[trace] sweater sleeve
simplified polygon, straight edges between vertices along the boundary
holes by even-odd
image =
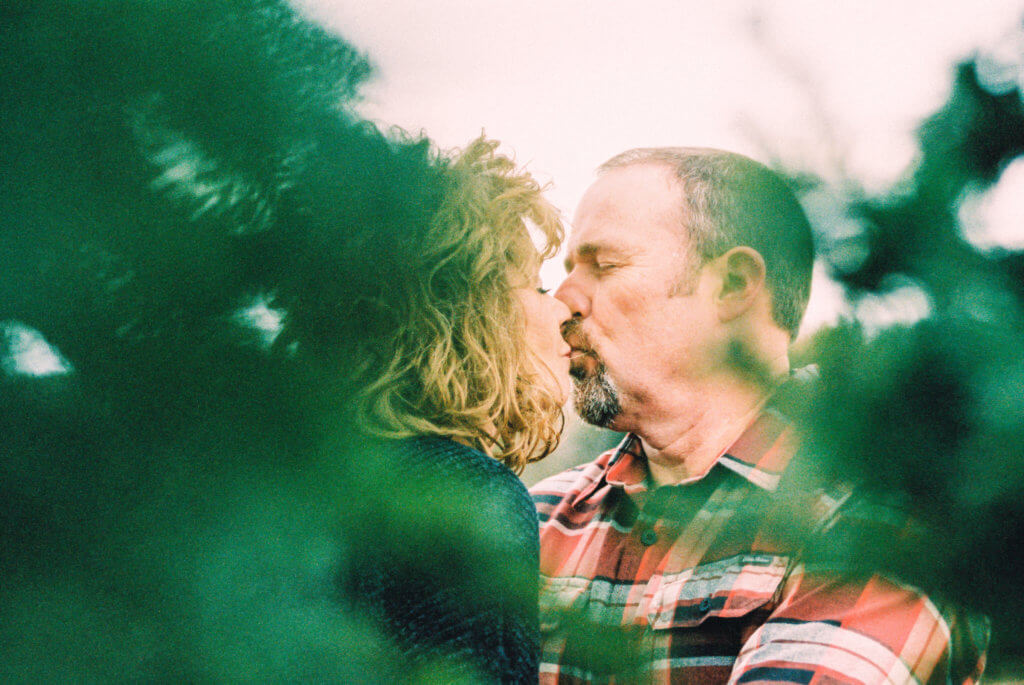
[[[459,462],[451,465],[461,473],[457,480],[462,491],[476,503],[471,529],[475,532],[469,539],[477,573],[472,573],[477,579],[479,593],[474,602],[476,615],[471,621],[475,633],[482,635],[494,629],[494,643],[489,645],[483,640],[476,641],[475,661],[491,665],[487,669],[497,683],[536,683],[538,678],[539,644],[538,609],[539,565],[539,537],[537,515],[528,491],[521,481],[504,465],[474,450],[458,446]]]
[[[501,640],[507,661],[507,671],[501,682],[524,683],[536,683],[538,678],[539,648],[538,606],[539,538],[536,512],[527,490],[514,474],[506,469],[501,489],[503,493],[496,509],[495,521],[506,538],[508,560],[510,564],[513,590],[508,602],[503,609],[501,618],[504,628]],[[499,593],[503,588],[495,588]]]

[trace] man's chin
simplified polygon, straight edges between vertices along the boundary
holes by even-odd
[[[581,378],[577,378],[574,373],[574,391],[573,396],[575,412],[585,421],[593,425],[614,429],[614,422],[621,412],[621,407],[617,391],[603,372],[603,368],[598,368],[595,373],[588,374]]]

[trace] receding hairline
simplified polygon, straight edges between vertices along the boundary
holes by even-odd
[[[745,163],[751,163],[766,169],[765,165],[743,154],[717,148],[692,146],[666,146],[662,147],[651,147],[633,148],[617,154],[607,160],[597,167],[596,174],[600,176],[615,169],[644,164],[664,165],[670,167],[674,170],[691,159],[708,158]]]
[[[708,212],[698,208],[705,204],[705,194],[711,191],[711,186],[725,181],[733,172],[745,167],[754,167],[757,173],[773,173],[767,166],[745,155],[717,148],[696,146],[662,146],[634,148],[618,153],[597,167],[596,174],[598,180],[613,171],[649,167],[664,171],[669,182],[678,191],[677,202],[680,209],[689,219],[684,218],[681,227],[690,239],[696,238],[695,227],[690,223],[695,218],[700,222]],[[714,182],[708,177],[693,176],[694,169],[702,161],[711,161],[715,170],[711,176],[717,177]]]

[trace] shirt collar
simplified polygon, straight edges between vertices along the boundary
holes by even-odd
[[[781,475],[796,449],[796,436],[791,422],[775,409],[766,406],[735,442],[718,457],[703,475],[689,479],[685,483],[699,481],[717,467],[729,469],[764,490],[773,491],[777,488]],[[615,449],[605,454],[599,461],[603,461],[601,475],[593,483],[581,490],[573,502],[574,506],[586,500],[605,484],[623,489],[630,495],[647,492],[653,484],[640,438],[630,432]]]
[[[791,422],[774,409],[766,408],[731,446],[719,458],[715,464],[734,471],[762,489],[773,491],[777,488],[782,473],[792,457],[797,447],[795,432]]]
[[[635,434],[629,433],[619,445],[605,472],[605,480],[610,484],[617,487],[622,487],[626,492],[631,494],[647,491],[653,483],[649,471],[646,458],[640,438]]]
[[[629,432],[616,448],[605,453],[598,458],[597,465],[600,469],[599,475],[574,498],[572,505],[575,506],[586,500],[603,485],[608,484],[614,487],[619,487],[631,494],[647,491],[651,481],[646,459],[639,436]]]

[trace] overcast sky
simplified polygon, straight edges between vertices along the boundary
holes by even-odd
[[[762,0],[635,0],[631,2],[600,0],[440,0],[302,0],[310,12],[367,52],[377,67],[377,77],[366,90],[362,113],[382,124],[425,132],[444,147],[462,145],[485,129],[539,177],[554,184],[550,197],[569,219],[597,164],[630,147],[661,145],[713,146],[743,152],[768,163],[772,158],[831,177],[843,170],[879,190],[900,176],[914,157],[914,127],[947,98],[952,65],[978,47],[994,45],[1018,33],[1024,6],[1023,0]],[[1024,168],[1013,166],[993,196],[974,203],[973,230],[981,239],[1024,247]],[[835,290],[816,281],[810,324],[831,319],[838,306]],[[562,278],[561,265],[552,262],[544,271],[544,281],[553,286]]]

